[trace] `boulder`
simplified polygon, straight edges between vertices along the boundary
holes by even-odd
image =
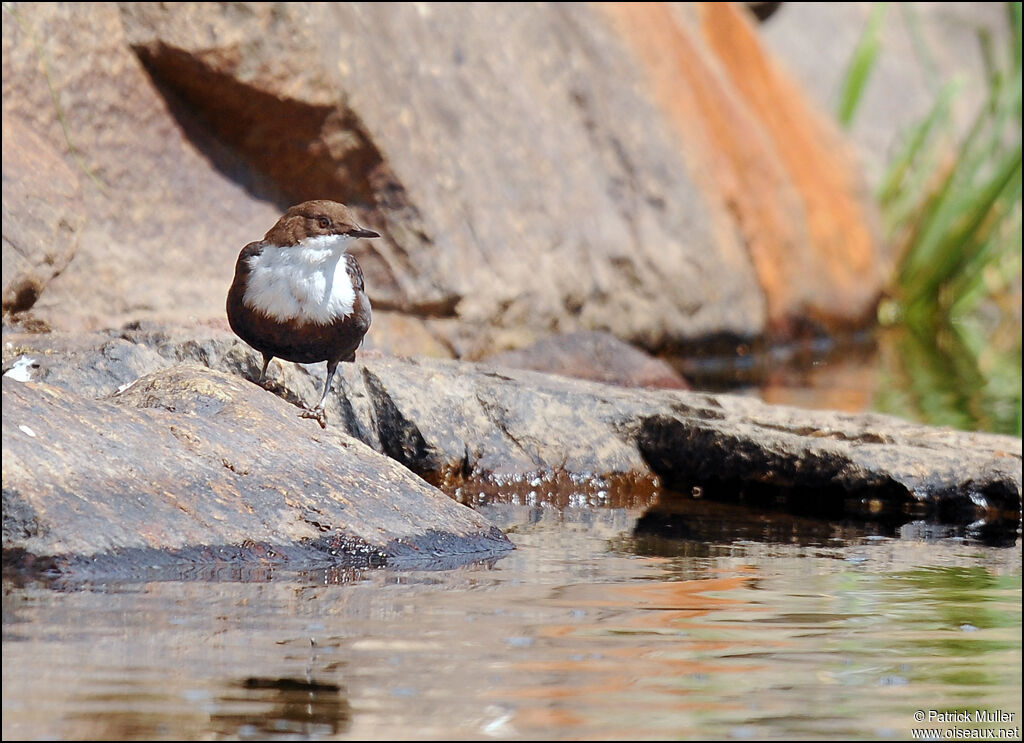
[[[127,321],[156,319],[183,324],[219,319],[237,250],[264,233],[288,204],[314,196],[349,202],[383,238],[358,247],[374,307],[427,321],[436,352],[473,358],[560,332],[601,330],[648,349],[676,346],[710,336],[786,335],[805,322],[836,329],[870,318],[881,283],[872,208],[841,140],[766,53],[744,11],[727,5],[548,5],[81,3],[5,7],[16,22],[3,24],[4,115],[36,131],[80,171],[87,222],[75,259],[37,302],[39,317],[56,329],[116,327]]]
[[[633,480],[656,477],[670,490],[688,493],[696,486],[711,497],[773,504],[788,499],[795,511],[837,518],[951,518],[958,521],[1019,515],[1021,492],[1021,440],[1012,437],[935,428],[874,414],[846,414],[767,405],[753,398],[677,391],[634,390],[536,373],[437,360],[406,361],[384,358],[345,368],[342,419],[349,431],[431,480],[472,490],[482,481],[529,480],[552,472],[575,477],[595,475]]]
[[[595,6],[606,14],[641,64],[652,96],[681,141],[692,170],[705,174],[704,192],[715,194],[714,203],[732,215],[765,296],[768,326],[783,334],[810,321],[833,327],[856,325],[872,319],[876,299],[884,277],[872,198],[851,151],[830,117],[810,105],[802,90],[764,47],[747,13],[733,3],[607,3]]]
[[[52,279],[63,271],[74,256],[85,219],[78,176],[51,146],[19,121],[5,116],[2,125],[3,167],[2,190],[2,261],[3,269],[2,304],[4,316],[29,310]]]
[[[280,216],[280,206],[272,202],[281,192],[208,133],[197,116],[155,85],[127,42],[117,5],[101,3],[4,5],[3,42],[3,112],[6,124],[11,120],[36,133],[77,174],[86,222],[76,230],[78,245],[73,261],[47,287],[33,308],[34,314],[56,329],[92,329],[119,326],[129,321],[158,317],[184,323],[224,316],[224,302],[238,252],[247,243],[262,236]],[[62,214],[75,203],[56,192],[56,185],[34,209],[35,213]],[[5,138],[3,167],[4,179],[24,177],[21,158],[8,158]],[[31,249],[42,252],[47,245],[37,243]]]
[[[87,569],[119,572],[194,564],[260,564],[285,567],[399,565],[435,568],[493,556],[512,548],[500,531],[393,462],[335,428],[324,432],[304,425],[290,405],[242,379],[193,364],[181,364],[145,376],[105,399],[88,399],[62,387],[3,378],[3,548],[6,561],[59,570]]]
[[[524,348],[500,352],[487,356],[484,360],[490,365],[527,369],[625,386],[676,389],[688,389],[686,381],[670,364],[624,342],[609,333],[598,331],[578,331],[580,332],[552,335]]]

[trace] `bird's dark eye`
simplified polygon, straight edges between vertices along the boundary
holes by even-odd
[[[322,216],[317,218],[317,222],[318,226],[322,229],[326,229],[330,227],[331,221],[326,217]]]

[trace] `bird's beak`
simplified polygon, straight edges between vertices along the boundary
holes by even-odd
[[[375,231],[362,228],[356,228],[349,231],[347,234],[352,237],[359,238],[376,238],[381,236],[376,232]]]

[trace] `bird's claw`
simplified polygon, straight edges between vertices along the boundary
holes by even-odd
[[[313,419],[318,422],[322,429],[326,429],[326,414],[324,409],[320,407],[311,409],[305,408],[301,414],[300,412],[300,417]]]

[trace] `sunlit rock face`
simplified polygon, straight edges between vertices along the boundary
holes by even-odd
[[[105,327],[148,317],[183,322],[218,320],[234,256],[282,207],[312,197],[351,203],[382,239],[359,249],[373,307],[425,322],[439,353],[473,357],[531,342],[552,332],[603,330],[646,348],[666,347],[709,336],[785,335],[809,323],[830,330],[868,318],[882,282],[871,207],[842,139],[765,50],[743,8],[716,4],[648,5],[178,4],[37,5],[4,28],[4,113],[40,133],[78,175],[88,216],[76,257],[41,297],[35,312],[56,328]],[[43,73],[32,37],[45,40],[48,65]],[[48,95],[60,90],[60,112]]]
[[[394,461],[338,430],[324,430],[295,414],[293,406],[243,379],[194,364],[183,364],[150,373],[102,400],[90,400],[62,387],[3,378],[4,562],[67,569],[104,567],[115,572],[178,564],[233,564],[373,566],[401,562],[426,566],[490,557],[512,548],[505,537],[482,517],[444,495]]]

